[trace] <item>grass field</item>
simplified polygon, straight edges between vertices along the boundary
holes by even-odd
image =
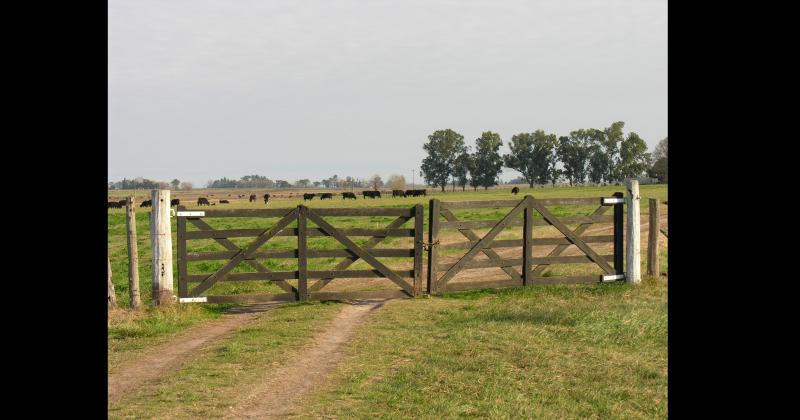
[[[112,365],[193,325],[216,318],[231,305],[180,305],[176,308],[166,309],[149,307],[151,299],[151,260],[149,230],[149,209],[137,209],[137,227],[142,301],[148,308],[140,313],[134,313],[123,309],[129,306],[127,278],[128,268],[124,209],[109,209],[108,214],[108,245],[118,303],[122,309],[109,314],[109,361]],[[425,207],[425,228],[427,233],[427,214],[428,200],[435,197],[443,201],[459,201],[513,199],[510,189],[504,187],[486,191],[448,192],[443,194],[429,189],[428,197],[371,199],[345,200],[340,199],[303,201],[300,197],[279,197],[271,199],[267,206],[261,200],[254,203],[236,197],[240,194],[250,195],[250,191],[234,190],[199,190],[173,193],[173,198],[180,198],[188,208],[195,208],[192,202],[199,196],[208,196],[213,202],[217,199],[229,199],[231,204],[223,205],[217,204],[213,209],[240,208],[289,208],[302,204],[315,208],[350,207],[408,207],[421,202]],[[528,194],[538,198],[563,197],[591,197],[608,196],[625,188],[621,186],[603,187],[547,188],[522,188],[518,198]],[[274,293],[281,290],[268,282],[228,282],[215,285],[209,293],[227,294],[261,292]],[[382,228],[395,218],[389,217],[326,217],[336,227],[361,227]],[[277,219],[228,218],[205,220],[214,227],[222,229],[267,227]],[[397,287],[388,281],[365,281],[335,280],[328,288],[371,290]],[[483,209],[454,211],[460,220],[499,219],[507,210]],[[666,185],[643,185],[641,189],[643,221],[648,213],[646,198],[668,199]],[[557,216],[585,215],[595,208],[583,206],[556,206],[550,209]],[[222,265],[225,261],[201,261],[189,263],[189,271],[195,273],[209,273]],[[551,270],[551,275],[570,274],[594,269],[584,264],[559,265]],[[269,269],[283,271],[296,270],[296,259],[262,261]],[[296,238],[283,237],[269,241],[264,249],[295,249]],[[309,238],[309,249],[344,248],[331,238]],[[190,251],[215,251],[223,249],[212,240],[192,240]],[[378,248],[398,248],[411,247],[413,238],[388,238]],[[310,259],[310,270],[332,269],[340,258]],[[390,267],[411,269],[412,258],[379,258]],[[536,227],[534,236],[558,236],[551,227]],[[505,230],[497,239],[520,238],[518,227]],[[465,240],[456,231],[443,234],[442,242]],[[109,199],[120,199],[132,192],[109,191]],[[148,191],[136,191],[138,203],[150,197]],[[231,238],[239,246],[249,243],[253,238]],[[368,265],[359,261],[349,269],[366,269]],[[667,267],[666,248],[662,252],[662,271]],[[173,218],[173,247],[177,247],[175,232],[175,219]],[[243,265],[236,268],[233,272],[252,271]],[[444,252],[453,258],[464,251]],[[476,234],[483,235],[488,229],[476,229]],[[354,239],[356,243],[363,243],[367,238]],[[409,221],[404,227],[413,227],[413,221]],[[252,191],[259,196],[263,195],[263,191]],[[647,261],[643,248],[642,261]],[[664,205],[661,213],[667,213]],[[643,235],[643,245],[647,238]]]
[[[325,386],[301,400],[294,418],[454,418],[459,417],[530,418],[667,418],[667,281],[650,279],[635,287],[623,283],[561,286],[551,285],[500,290],[464,292],[436,297],[390,301],[365,322],[349,345],[346,355]],[[225,416],[278,364],[305,362],[293,356],[343,305],[336,303],[306,303],[288,305],[270,312],[226,340],[198,353],[193,360],[174,374],[140,390],[128,400],[109,408],[109,418],[215,418]]]

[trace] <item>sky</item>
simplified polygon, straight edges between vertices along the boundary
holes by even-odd
[[[502,135],[504,153],[513,134],[541,129],[561,136],[580,128],[605,128],[615,121],[625,121],[625,132],[637,132],[652,150],[667,134],[667,0],[569,1],[316,0],[312,1],[188,0],[108,0],[108,181],[139,176],[164,182],[175,178],[202,186],[210,179],[258,174],[274,180],[323,179],[333,175],[366,178],[378,173],[384,180],[394,173],[419,181],[419,167],[425,155],[422,146],[433,131],[450,128],[462,134],[469,146],[487,129]],[[509,180],[520,174],[506,168],[500,179]]]

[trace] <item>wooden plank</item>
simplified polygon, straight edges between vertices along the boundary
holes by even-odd
[[[295,294],[291,293],[284,293],[282,294],[254,294],[232,295],[210,296],[207,297],[207,303],[259,303],[276,302],[295,301]]]
[[[578,236],[563,223],[549,212],[545,207],[533,200],[532,204],[536,210],[540,212],[544,218],[569,239],[582,251],[589,257],[608,274],[615,274],[614,269],[592,249],[587,244],[580,240]]]
[[[228,239],[215,239],[215,241],[230,251],[240,252],[240,248]],[[187,218],[188,221],[197,227],[202,230],[213,230],[213,228],[199,218]],[[246,263],[255,269],[259,272],[265,273],[272,272],[268,268],[259,262],[254,260],[246,260]],[[297,289],[288,283],[282,280],[278,281],[275,281],[275,284],[286,292],[297,293]],[[227,259],[232,258],[236,255],[232,255]]]
[[[532,238],[531,244],[536,246],[541,245],[573,245],[567,238]],[[519,247],[523,246],[523,239],[515,239],[513,240],[498,240],[492,241],[487,248]],[[587,243],[612,243],[614,239],[614,235],[597,235],[595,236],[579,236],[580,239]],[[445,244],[440,245],[441,249],[453,250],[462,249],[468,249],[477,244],[477,241],[464,241]]]
[[[298,212],[296,208],[277,223],[277,224],[266,230],[253,241],[247,248],[243,249],[233,258],[215,273],[198,285],[191,293],[191,297],[196,297],[212,286],[215,282],[224,277],[235,267],[245,259],[250,253],[254,252],[271,238],[278,232],[296,219]]]
[[[597,275],[588,275],[584,276],[563,276],[541,277],[531,277],[531,284],[537,285],[552,284],[589,284],[601,282],[601,276]]]
[[[317,215],[312,209],[308,209],[307,215],[313,222],[351,250],[369,265],[377,269],[389,279],[409,293],[413,295],[413,286],[408,283],[386,266],[335,228],[326,221]]]
[[[292,249],[290,250],[271,250],[256,252],[247,257],[245,260],[262,259],[291,259],[298,258],[298,249]],[[187,257],[188,261],[214,260],[224,260],[229,259],[236,255],[238,251],[218,251],[214,252],[195,252],[187,253]],[[355,256],[354,252],[344,249],[335,249],[331,250],[307,250],[306,258],[322,258],[351,257]],[[414,256],[414,249],[375,249],[370,251],[374,257],[388,257],[405,258]]]
[[[615,254],[614,263],[616,274],[624,274],[624,207],[623,203],[614,204],[614,256]],[[624,196],[622,192],[615,192],[612,197],[619,198],[623,198]]]
[[[441,202],[441,209],[461,209],[484,208],[512,207],[519,203],[519,200],[495,200],[491,201],[475,201],[453,202]],[[545,206],[558,205],[602,205],[602,197],[591,197],[587,198],[560,198],[538,199],[536,200]]]
[[[298,300],[303,301],[308,300],[308,272],[307,249],[307,206],[300,205],[298,209],[298,234],[297,238],[298,244]]]
[[[401,216],[414,217],[414,209],[413,208],[340,208],[336,209],[328,208],[317,208],[313,211],[320,216]]]
[[[489,244],[507,225],[510,222],[524,209],[526,201],[520,201],[518,205],[513,209],[498,223],[470,250],[463,256],[439,279],[438,283],[442,286],[446,285],[449,280],[460,270],[462,266],[471,260]]]
[[[270,218],[283,218],[291,212],[297,209],[295,208],[282,208],[260,209],[208,209],[205,207],[201,207],[205,212],[204,218],[219,217],[217,218],[230,217],[247,217]]]
[[[308,271],[308,278],[330,278],[332,279],[337,278],[387,278],[380,270],[374,269],[372,270],[326,270]],[[402,278],[413,278],[414,273],[413,270],[391,270]]]
[[[231,273],[224,278],[218,281],[270,281],[283,280],[298,279],[298,271],[288,271],[286,272],[263,272]],[[189,283],[198,283],[204,281],[211,275],[208,274],[194,274],[186,276]]]
[[[376,291],[363,291],[341,292],[312,292],[309,299],[324,301],[336,300],[341,301],[353,300],[382,299],[387,299],[408,298],[409,294],[401,290],[380,290]]]
[[[506,279],[504,280],[491,280],[487,281],[465,282],[450,283],[444,286],[443,290],[448,292],[453,291],[459,291],[475,289],[489,289],[511,287],[517,287],[523,285],[518,281],[510,279]]]
[[[553,265],[562,264],[581,264],[592,263],[595,261],[584,255],[578,256],[539,257],[531,257],[531,263],[536,265],[541,264]],[[524,263],[524,259],[485,260],[471,261],[465,264],[462,269],[488,268],[491,267],[503,267],[520,266]],[[437,265],[437,270],[442,271],[449,270],[454,264],[443,263]],[[613,254],[600,256],[606,261],[613,261]]]
[[[442,222],[440,227],[443,229],[477,229],[490,227],[496,224],[499,220],[474,220],[472,221],[454,221]],[[575,216],[573,217],[567,217],[560,219],[563,224],[605,223],[609,223],[613,222],[612,216],[598,216],[594,217],[588,216]],[[552,225],[545,220],[539,219],[532,219],[532,226],[549,226]],[[523,226],[524,220],[512,220],[507,225],[508,227],[519,226]]]
[[[424,230],[423,224],[424,222],[424,209],[421,203],[414,206],[414,229],[415,233],[414,244],[414,266],[413,270],[414,274],[413,287],[415,297],[422,295],[422,274]],[[371,251],[373,255],[378,256],[374,251]]]
[[[142,308],[139,287],[139,271],[138,248],[136,227],[135,206],[135,199],[133,195],[126,198],[126,222],[127,244],[129,264],[128,276],[129,294],[132,309],[139,309]],[[179,240],[179,267],[180,265],[180,239]],[[179,224],[178,234],[180,238],[180,226]]]
[[[512,267],[502,267],[502,270],[512,279],[516,281],[523,282],[522,276],[517,270]],[[475,242],[473,246],[476,246],[481,239],[477,234],[468,229],[460,229],[459,232],[470,240]],[[492,247],[488,245],[485,249],[481,250],[485,255],[491,259],[498,260],[503,259],[494,250],[490,249]],[[441,212],[448,221],[456,221],[457,219],[455,215],[449,210],[446,209],[441,211]],[[503,241],[496,241],[492,240],[489,244]]]
[[[668,238],[667,230],[662,228],[661,227],[660,231],[664,236]]]
[[[626,198],[626,203],[628,207],[627,234],[626,265],[626,282],[633,284],[638,284],[641,280],[641,275],[640,232],[641,228],[640,223],[640,201],[639,184],[638,180],[628,179],[626,182],[627,193]]]
[[[647,267],[647,275],[658,277],[660,274],[659,247],[658,239],[659,239],[660,222],[659,203],[657,199],[650,198],[649,201],[649,217]]]
[[[264,229],[230,229],[226,230],[194,231],[187,232],[186,236],[188,240],[225,238],[244,237],[255,237],[264,232]],[[373,229],[351,228],[349,229],[338,229],[346,236],[399,237],[414,237],[414,229],[402,229],[398,228],[382,229]],[[330,236],[323,230],[319,228],[307,228],[307,237],[321,237]],[[275,236],[297,236],[298,228],[286,228],[277,233]]]
[[[437,278],[438,275],[436,267],[437,263],[439,234],[440,216],[440,201],[437,199],[431,199],[429,202],[429,225],[428,240],[429,244],[428,249],[428,261],[427,284],[427,293],[432,294],[436,292]]]
[[[186,241],[185,235],[186,233],[186,218],[182,217],[177,217],[177,250],[178,284],[179,291],[178,294],[179,298],[184,298],[188,297],[188,289],[187,274],[188,276]],[[183,206],[179,206],[177,210],[182,210]]]
[[[529,195],[525,197],[526,203],[524,212],[523,243],[522,275],[523,285],[527,286],[529,277],[530,277],[532,268],[532,260],[533,246],[532,242],[533,234],[533,210],[530,202],[534,198]]]
[[[337,265],[333,270],[343,270],[347,268],[358,260],[359,256],[355,256],[351,257],[348,257]],[[334,278],[323,278],[318,281],[309,288],[310,292],[318,291],[326,286]],[[381,242],[385,240],[385,237],[373,237],[366,242],[363,246],[363,248],[371,250]],[[390,223],[387,227],[387,229],[392,229],[400,227],[408,221],[410,217],[401,216]],[[371,251],[375,256],[379,256],[376,252]]]
[[[150,227],[152,260],[153,300],[156,305],[171,305],[173,301],[173,281],[172,244],[170,214],[170,190],[151,190],[152,207],[150,215],[151,223]]]

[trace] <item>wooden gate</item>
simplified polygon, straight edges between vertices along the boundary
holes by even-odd
[[[179,297],[181,302],[255,302],[316,299],[323,300],[418,296],[422,290],[423,226],[423,208],[421,204],[410,208],[372,208],[312,209],[301,205],[295,208],[280,209],[187,211],[185,207],[179,205],[177,213]],[[271,281],[286,293],[276,294],[252,294],[204,295],[218,282],[255,281]],[[337,278],[385,278],[399,286],[399,290],[332,292],[320,291]],[[336,228],[324,218],[329,216],[398,216],[387,227],[378,229]],[[272,226],[255,229],[215,229],[203,219],[232,217],[261,218],[279,218]],[[190,274],[187,269],[190,261],[226,260],[214,273]],[[308,249],[308,237],[330,236],[343,245],[345,249]],[[210,252],[189,252],[187,246],[188,241],[212,239],[227,250]],[[298,269],[289,271],[272,271],[258,259],[296,259]],[[285,236],[297,236],[296,249],[261,249],[270,240]],[[389,237],[414,237],[414,246],[406,248],[375,248]],[[309,259],[344,257],[332,270],[309,270]],[[413,270],[392,269],[378,259],[380,257],[413,258]],[[369,265],[370,270],[346,270],[359,259]],[[256,237],[248,245],[240,247],[229,238]],[[249,265],[255,272],[231,272],[242,263]],[[371,238],[360,245],[351,240],[351,235]],[[413,228],[401,228],[405,223],[413,219]],[[197,230],[187,231],[187,224],[194,226]],[[294,286],[288,280],[298,280]],[[310,221],[316,227],[307,227]],[[309,280],[317,280],[309,286]]]
[[[532,195],[519,200],[456,202],[441,202],[435,198],[430,201],[427,293],[482,288],[561,283],[582,283],[620,280],[624,279],[623,215],[624,195],[620,192],[609,198],[575,198],[535,199]],[[450,283],[456,275],[464,269],[499,267],[510,279],[497,280]],[[583,263],[595,263],[603,271],[602,275],[558,276],[548,276],[545,272],[551,265]],[[459,209],[508,208],[512,209],[500,220],[459,220],[452,210]],[[596,209],[587,216],[555,217],[547,206],[598,205]],[[580,236],[595,223],[613,223],[613,235]],[[555,227],[564,238],[538,238],[533,236],[533,227],[538,225]],[[469,241],[441,244],[440,240],[444,229],[455,229]],[[494,240],[500,233],[510,226],[522,226],[522,239]],[[495,248],[522,247],[521,258],[503,259]],[[467,249],[466,253],[453,263],[442,263],[442,251]],[[613,255],[600,255],[588,244],[613,243]],[[533,257],[533,250],[536,245],[556,245],[545,257]],[[574,245],[585,255],[579,256],[560,256],[570,245]],[[472,229],[491,228],[482,238]],[[474,258],[482,253],[489,258],[479,261]],[[613,217],[604,214],[613,206],[614,212]],[[541,219],[534,217],[534,211],[541,215]],[[578,224],[574,230],[566,226]]]

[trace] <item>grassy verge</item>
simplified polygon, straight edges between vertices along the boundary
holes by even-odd
[[[229,407],[236,405],[236,400],[247,394],[278,361],[292,361],[293,353],[326,326],[326,321],[332,318],[342,307],[337,303],[299,303],[279,307],[265,314],[253,323],[239,330],[225,340],[200,353],[184,367],[155,384],[141,388],[128,399],[109,408],[108,418],[200,418],[219,417],[225,414]]]
[[[303,404],[302,418],[442,418],[465,417],[520,418],[666,418],[667,412],[667,283],[663,281],[645,281],[639,288],[621,284],[604,284],[581,286],[545,286],[454,294],[445,297],[391,302],[367,323],[352,343],[348,357],[329,386]]]

